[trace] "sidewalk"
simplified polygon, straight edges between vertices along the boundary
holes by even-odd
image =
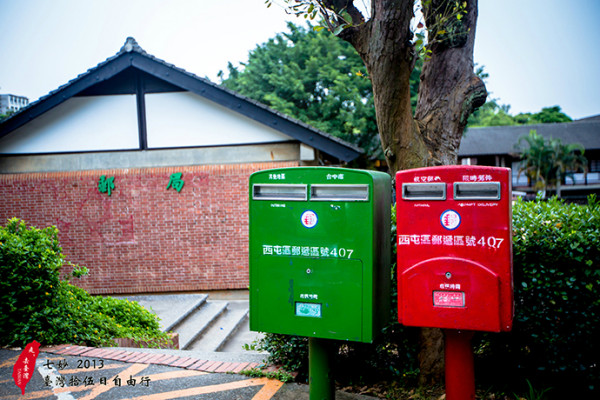
[[[66,356],[91,357],[95,358],[133,363],[155,364],[206,372],[229,373],[238,373],[244,370],[260,367],[266,360],[266,355],[244,355],[240,353],[221,353],[215,352],[209,353],[175,350],[146,348],[142,349],[124,348],[99,348],[71,345],[60,345],[62,346],[41,348],[40,352]]]
[[[262,366],[266,355],[230,353],[206,353],[176,350],[119,348],[99,348],[71,345],[41,348],[35,367],[36,370],[26,388],[25,396],[21,396],[21,392],[12,379],[13,368],[21,350],[0,348],[0,398],[8,400],[32,399],[83,400],[121,400],[125,399],[150,400],[183,399],[230,400],[309,400],[309,388],[307,384],[287,383],[265,378],[252,378],[238,373],[244,370]],[[336,400],[374,400],[374,397],[353,394],[337,391]]]

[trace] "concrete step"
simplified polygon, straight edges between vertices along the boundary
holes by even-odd
[[[247,318],[248,312],[248,301],[229,301],[227,304],[227,309],[199,336],[194,342],[190,344],[189,349],[200,351],[220,351],[235,333],[240,325]]]
[[[249,304],[247,291],[221,291],[208,294],[150,295],[117,296],[138,302],[144,307],[158,315],[162,330],[175,332],[179,334],[180,349],[185,350],[193,349],[199,352],[221,352],[245,354],[262,354],[255,351],[247,351],[245,345],[251,346],[253,342],[262,337],[260,333],[250,332],[248,317]]]
[[[197,309],[177,325],[173,327],[173,331],[179,333],[179,339],[180,349],[185,350],[189,349],[191,344],[208,329],[211,325],[227,308],[227,302],[223,301],[212,301],[208,300],[198,309]]]
[[[261,339],[264,335],[263,333],[250,331],[248,315],[242,322],[226,343],[221,349],[220,352],[234,353],[238,353],[242,352],[246,354],[267,354],[264,352],[259,352],[252,349],[256,342]]]
[[[118,298],[125,298],[131,301],[136,301],[145,308],[157,314],[160,319],[160,327],[163,332],[176,331],[174,328],[184,320],[197,309],[201,307],[206,301],[209,295],[203,294],[186,294],[184,295],[140,295],[112,296]]]

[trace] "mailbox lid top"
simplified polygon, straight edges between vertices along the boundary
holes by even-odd
[[[504,176],[508,177],[511,171],[511,168],[474,165],[448,165],[444,166],[425,167],[399,171],[395,175],[404,179],[409,176],[427,176],[431,175],[435,178],[437,176],[442,177],[446,177],[446,180],[457,177],[462,177],[464,175],[472,175],[491,174],[494,176]]]
[[[398,201],[409,200],[441,201],[452,200],[460,201],[475,200],[488,201],[510,200],[511,190],[511,169],[502,167],[472,166],[453,165],[455,166],[444,166],[420,168],[402,171],[398,171],[396,175],[396,182],[398,190]]]
[[[391,181],[390,175],[384,172],[336,167],[290,167],[288,168],[280,168],[257,171],[250,175],[250,183],[262,183],[285,184],[299,183],[310,184],[336,184],[383,181]]]
[[[251,200],[266,200],[328,202],[336,201],[349,202],[372,202],[374,192],[381,193],[390,193],[391,183],[391,176],[383,172],[329,167],[292,167],[259,171],[254,173],[250,177],[250,192]]]

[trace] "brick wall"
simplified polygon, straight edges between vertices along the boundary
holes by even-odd
[[[0,219],[3,225],[8,218],[17,217],[26,221],[28,225],[43,227],[54,224],[58,227],[61,246],[68,261],[88,267],[90,275],[72,282],[94,294],[108,294],[187,291],[246,288],[248,284],[248,178],[251,173],[263,169],[298,166],[297,162],[235,164],[147,169],[105,170],[53,173],[14,174],[0,175]],[[98,191],[98,180],[102,175],[113,177],[115,187],[110,196]],[[181,191],[166,189],[171,174],[181,172],[184,185]]]

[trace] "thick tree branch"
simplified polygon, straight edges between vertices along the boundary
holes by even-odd
[[[346,11],[350,16],[352,20],[352,25],[357,26],[365,23],[365,19],[361,12],[354,6],[354,0],[321,0],[322,4],[327,8],[333,11],[337,15],[341,15],[342,12]]]
[[[347,11],[351,18],[351,24],[341,31],[338,36],[342,39],[353,45],[360,54],[364,54],[365,49],[362,49],[362,43],[364,43],[364,35],[368,33],[368,28],[364,25],[368,24],[361,12],[354,6],[354,0],[320,0],[319,3],[322,7],[330,10],[332,14],[337,16],[335,21],[331,21],[326,12],[322,11],[323,16],[327,19],[327,23],[331,30],[332,24],[336,24],[336,26],[345,25],[348,21],[341,20],[341,14],[343,11]]]
[[[422,139],[420,139],[417,128],[412,119],[412,111],[410,101],[410,74],[414,65],[413,56],[412,33],[410,29],[410,22],[413,16],[412,0],[373,0],[371,19],[363,25],[344,30],[340,37],[352,44],[364,61],[372,81],[378,127],[383,149],[391,170],[395,171],[406,162],[414,167],[418,166],[425,150]]]

